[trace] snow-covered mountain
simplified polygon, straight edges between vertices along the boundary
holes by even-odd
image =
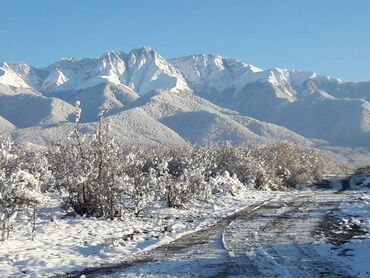
[[[42,69],[35,69],[25,64],[9,64],[8,66],[12,72],[16,72],[23,80],[27,80],[30,86],[48,96],[53,95],[61,96],[67,98],[66,92],[71,93],[98,85],[107,82],[118,85],[125,85],[136,92],[140,95],[144,95],[156,89],[176,89],[178,90],[187,89],[187,83],[179,71],[170,64],[161,56],[153,50],[147,47],[133,50],[127,54],[115,51],[111,51],[98,58],[77,60],[74,58],[66,58]]]
[[[17,88],[27,88],[31,87],[25,82],[25,80],[20,77],[7,63],[3,62],[4,63],[0,63],[0,85],[5,86],[7,86]]]
[[[118,139],[144,144],[185,144],[185,140],[197,143],[227,140],[237,142],[266,141],[287,139],[307,145],[325,142],[328,146],[370,147],[370,82],[345,82],[339,79],[306,72],[276,68],[265,70],[237,60],[216,55],[195,55],[173,59],[166,59],[147,46],[127,53],[111,51],[97,58],[87,58],[83,59],[65,58],[44,68],[35,68],[24,63],[0,63],[0,132],[4,135],[11,134],[20,141],[43,143],[61,136],[70,130],[73,120],[74,102],[80,100],[83,111],[81,120],[88,129],[97,121],[99,112],[104,109],[115,127]]]
[[[345,82],[339,79],[326,76],[321,76],[315,73],[275,68],[270,70],[263,70],[236,60],[212,55],[195,55],[187,57],[169,60],[171,64],[178,68],[196,94],[218,105],[257,119],[273,123],[287,128],[306,137],[328,141],[330,144],[350,146],[370,146],[369,114],[370,82]]]

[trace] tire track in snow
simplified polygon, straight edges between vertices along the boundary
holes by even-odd
[[[313,193],[316,195],[302,195],[290,202],[279,202],[271,206],[266,206],[257,211],[252,222],[243,221],[243,219],[238,219],[230,224],[230,229],[225,232],[225,244],[231,255],[238,258],[239,262],[246,269],[253,269],[253,271],[246,271],[246,276],[261,277],[350,277],[352,276],[333,262],[318,253],[312,235],[313,229],[320,220],[326,211],[338,206],[343,197],[337,194],[324,193]],[[277,210],[275,215],[272,210]]]
[[[236,277],[352,277],[348,273],[317,251],[318,244],[313,236],[313,231],[326,212],[338,207],[340,202],[349,197],[333,192],[305,192],[292,194],[282,199],[249,208],[236,213],[206,228],[184,236],[165,245],[155,248],[117,265],[85,270],[65,277],[78,277],[82,274],[93,277]]]

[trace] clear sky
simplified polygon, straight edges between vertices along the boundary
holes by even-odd
[[[0,0],[0,61],[24,61],[36,66],[44,66],[63,57],[74,56],[78,58],[99,56],[109,50],[121,50],[125,52],[145,45],[151,47],[167,58],[203,53],[212,53],[235,58],[262,68],[279,67],[313,71],[338,77],[348,80],[370,80],[370,0],[203,0],[31,0]]]

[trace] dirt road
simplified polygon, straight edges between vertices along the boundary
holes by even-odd
[[[292,193],[273,203],[248,208],[233,215],[205,229],[187,235],[164,246],[159,247],[121,264],[88,270],[66,277],[78,277],[83,274],[89,277],[362,277],[353,273],[334,257],[328,254],[327,245],[336,246],[355,235],[362,234],[354,228],[348,230],[344,233],[337,233],[336,221],[340,206],[344,202],[358,202],[353,193],[328,191]]]

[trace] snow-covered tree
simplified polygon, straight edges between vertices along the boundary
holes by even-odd
[[[39,201],[39,179],[32,174],[27,169],[27,163],[25,163],[25,154],[19,150],[15,149],[12,142],[9,140],[0,143],[0,221],[1,239],[4,240],[8,238],[11,227],[11,224],[19,211],[29,208],[33,208],[35,211],[35,207]]]
[[[67,143],[63,142],[57,144],[50,149],[48,157],[52,165],[52,169],[56,182],[56,187],[67,194],[66,201],[66,205],[74,209],[76,213],[90,215],[114,218],[119,211],[117,207],[118,201],[122,192],[122,188],[118,183],[122,174],[123,163],[121,161],[123,156],[121,151],[110,132],[109,122],[105,121],[103,111],[100,115],[100,119],[92,134],[82,134],[80,130],[79,118],[81,114],[80,103],[77,101],[75,114],[76,118],[74,129]]]

